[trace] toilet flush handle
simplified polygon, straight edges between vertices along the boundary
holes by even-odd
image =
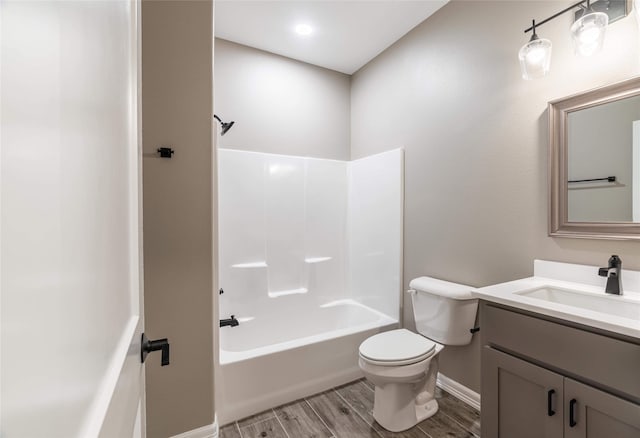
[[[407,293],[411,295],[414,295],[418,292],[414,289],[409,289],[408,288]]]

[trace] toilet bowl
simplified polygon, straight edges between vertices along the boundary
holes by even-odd
[[[435,414],[438,409],[435,392],[438,369],[438,355],[446,345],[464,345],[470,343],[477,310],[477,300],[471,297],[471,287],[426,277],[421,277],[410,282],[416,324],[420,335],[405,329],[399,329],[377,334],[365,340],[359,347],[359,365],[365,376],[375,387],[375,393],[373,417],[384,428],[393,432],[398,432],[408,429]]]
[[[359,354],[359,365],[368,380],[375,385],[375,394],[373,415],[376,421],[387,430],[397,432],[408,429],[437,412],[438,406],[434,396],[438,364],[438,354],[445,347],[405,329],[398,329],[372,336],[361,344]],[[390,346],[394,347],[389,351]]]

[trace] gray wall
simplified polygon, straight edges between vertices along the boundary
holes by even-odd
[[[626,268],[640,269],[640,242],[550,238],[547,234],[547,101],[631,77],[640,73],[637,23],[632,15],[609,28],[603,53],[593,58],[574,57],[569,36],[570,13],[540,27],[538,34],[554,43],[551,72],[548,77],[533,82],[520,79],[517,51],[529,38],[522,33],[533,18],[540,20],[568,6],[567,2],[513,2],[452,1],[355,74],[352,80],[351,119],[352,159],[401,146],[406,149],[404,278],[406,286],[416,276],[427,275],[474,286],[484,286],[532,275],[534,258],[603,266],[611,253],[620,254]],[[441,372],[479,392],[479,347],[477,339],[471,346],[445,349],[441,359]],[[412,308],[407,300],[404,315],[408,328],[413,328]]]
[[[218,146],[224,148],[313,157],[346,160],[350,157],[350,76],[224,40],[215,39],[215,113],[225,121],[234,120],[235,124],[229,132],[218,139]]]
[[[145,322],[146,333],[150,339],[167,337],[171,345],[171,365],[161,368],[159,355],[151,356],[146,364],[147,437],[162,438],[212,424],[214,419],[213,386],[212,219],[212,55],[213,31],[212,0],[199,1],[144,1],[142,5],[142,126],[144,157],[143,163]],[[155,151],[161,145],[173,147],[175,154],[171,160],[158,158]]]
[[[604,222],[609,221],[632,221],[633,153],[633,122],[640,120],[640,95],[618,101],[573,112],[568,115],[568,180],[600,178],[610,176],[616,176],[616,183],[602,182],[568,184],[568,221]]]

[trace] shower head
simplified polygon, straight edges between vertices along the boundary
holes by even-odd
[[[235,122],[233,121],[232,121],[228,123],[221,122],[221,128],[222,126],[221,135],[223,135],[232,127]]]
[[[222,121],[218,116],[214,114],[214,118],[220,122],[221,126],[221,133],[222,137],[228,131],[229,131],[234,124],[236,122],[232,121],[227,123]]]

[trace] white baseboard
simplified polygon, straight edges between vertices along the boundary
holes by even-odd
[[[219,429],[216,415],[214,419],[214,423],[176,435],[170,438],[218,438],[219,434]]]
[[[457,382],[440,373],[439,372],[437,379],[437,386],[444,390],[455,397],[479,411],[481,406],[481,399],[480,394]]]

